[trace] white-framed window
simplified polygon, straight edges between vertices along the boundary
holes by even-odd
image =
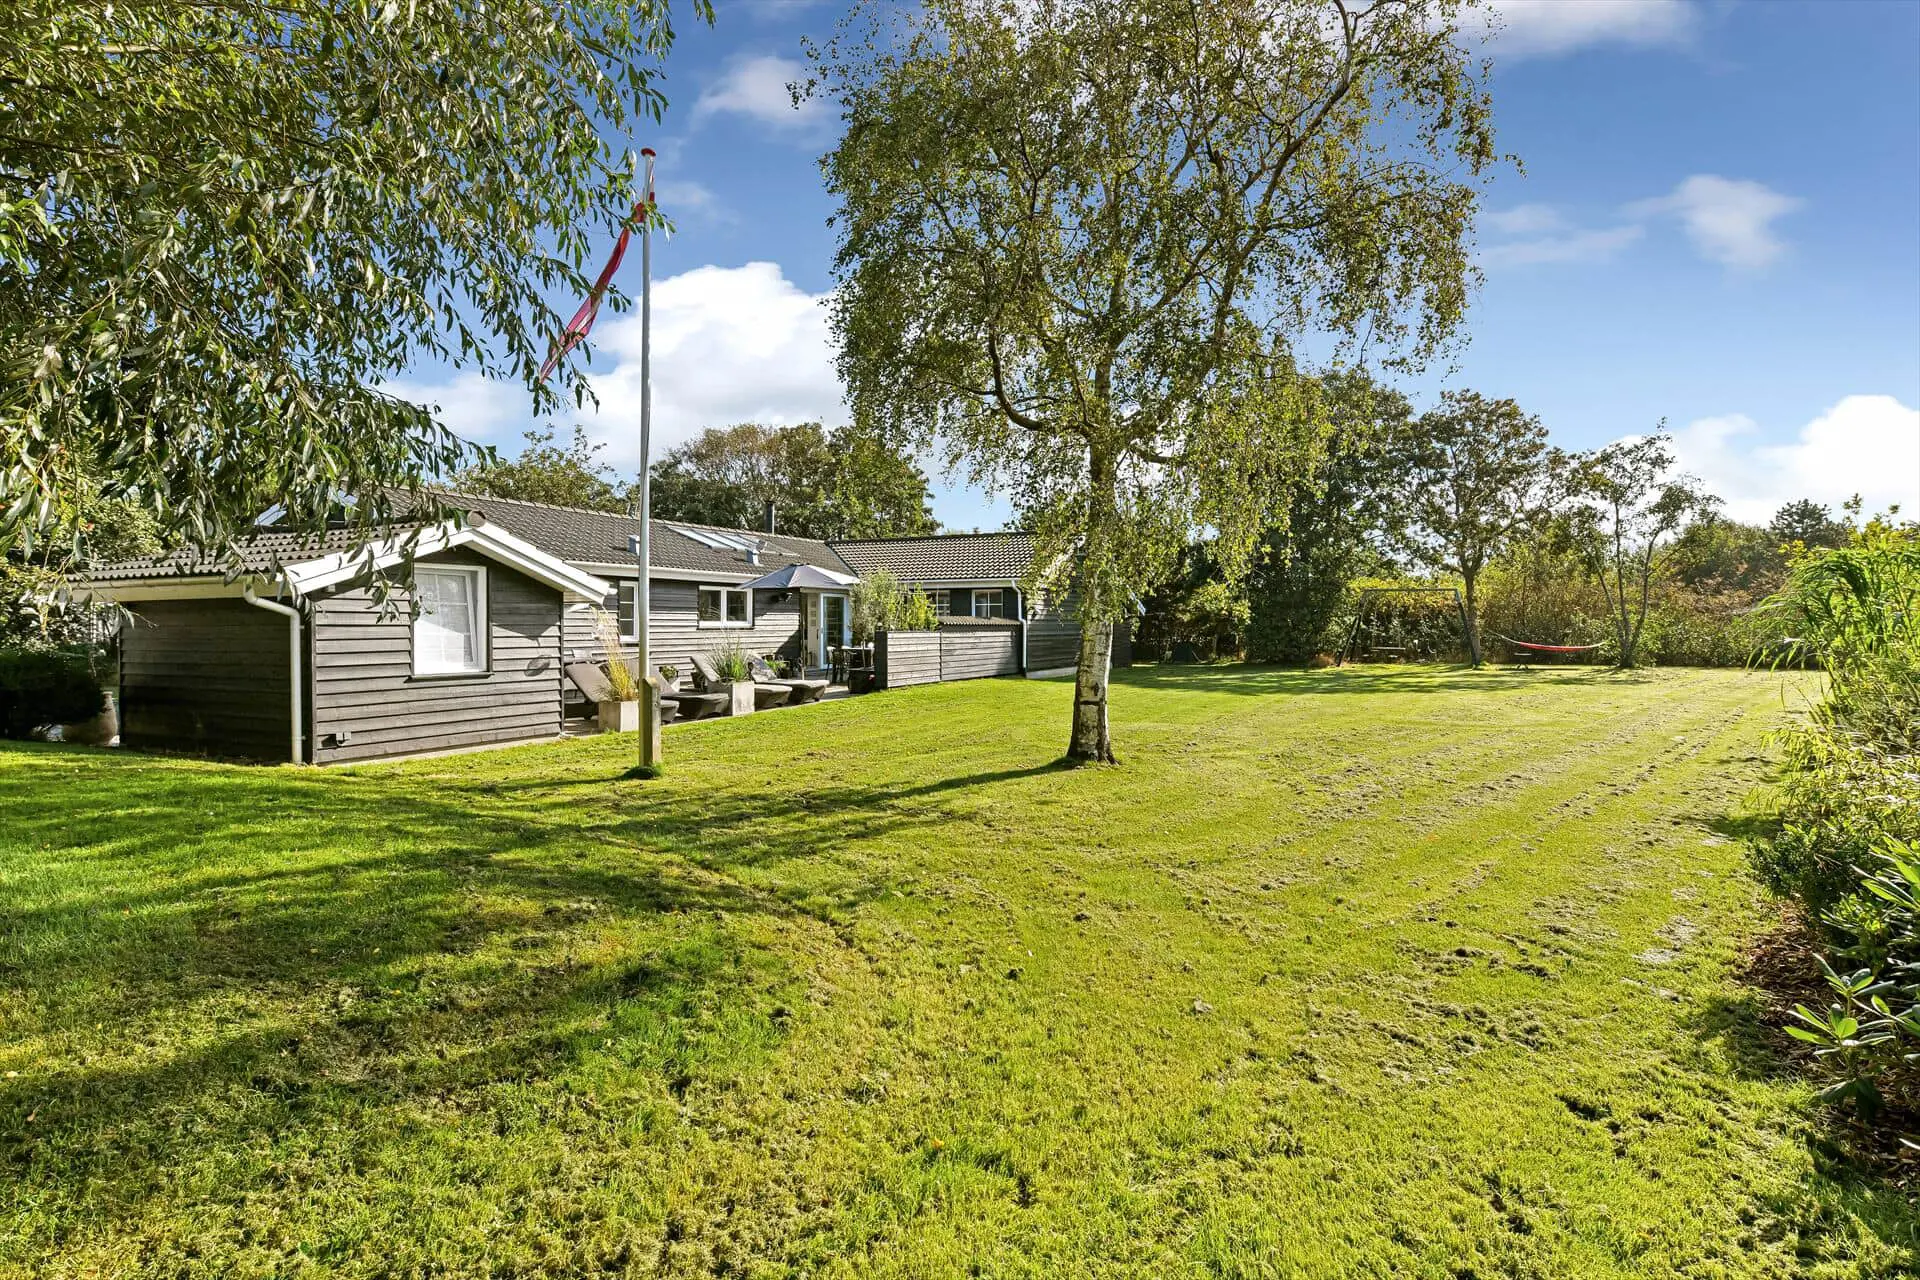
[[[935,613],[940,616],[951,616],[952,594],[951,589],[932,589],[928,593],[934,608]]]
[[[698,590],[697,619],[699,628],[747,628],[752,626],[752,609],[751,592],[740,588],[717,586],[700,586]]]
[[[637,641],[638,581],[618,581],[616,588],[615,610],[618,622],[620,638],[625,642],[631,643]]]
[[[415,569],[415,614],[413,624],[413,670],[416,675],[478,674],[487,670],[486,618],[486,576],[483,568],[459,566],[422,566]]]
[[[1006,588],[974,589],[973,596],[973,616],[977,618],[1006,618],[1011,616],[1010,600],[1011,592]]]

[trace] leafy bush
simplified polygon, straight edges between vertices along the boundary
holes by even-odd
[[[1222,580],[1208,580],[1174,593],[1163,612],[1160,641],[1161,657],[1181,660],[1178,655],[1189,655],[1205,662],[1239,653],[1250,621],[1250,602],[1244,590]]]
[[[855,642],[862,644],[871,642],[876,632],[888,629],[892,626],[904,594],[900,585],[890,571],[880,567],[865,575],[853,588],[851,602],[851,628]]]
[[[938,625],[938,612],[930,596],[919,585],[907,590],[888,572],[882,569],[869,574],[853,588],[851,609],[853,634],[857,643],[869,643],[876,632],[883,630],[934,630]]]
[[[53,725],[83,721],[102,713],[106,695],[84,654],[51,650],[12,649],[0,651],[0,737],[22,739]]]
[[[1786,587],[1766,603],[1766,615],[1784,621],[1829,674],[1829,693],[1807,725],[1787,735],[1788,778],[1781,790],[1778,831],[1751,849],[1752,864],[1769,887],[1800,902],[1823,929],[1823,965],[1834,999],[1823,1012],[1799,1008],[1793,1033],[1811,1044],[1836,1077],[1827,1097],[1852,1102],[1870,1121],[1885,1101],[1920,1108],[1920,786],[1920,528],[1896,529],[1876,520],[1845,547],[1806,554],[1795,564]]]
[[[1736,594],[1709,595],[1671,585],[1660,593],[1649,613],[1642,639],[1642,661],[1664,666],[1745,666],[1765,637],[1750,612],[1750,599]]]
[[[1777,831],[1750,851],[1750,862],[1765,885],[1776,894],[1796,900],[1816,919],[1834,908],[1859,888],[1859,868],[1872,864],[1877,851],[1891,841],[1920,839],[1920,793],[1910,773],[1911,763],[1817,724],[1786,736],[1787,772],[1777,799]]]
[[[1483,634],[1490,657],[1505,657],[1505,645],[1495,637],[1504,636],[1537,644],[1582,645],[1606,641],[1610,634],[1606,601],[1599,585],[1573,551],[1545,542],[1518,546],[1484,572],[1479,589],[1479,604]]]
[[[1869,1119],[1889,1100],[1907,1111],[1920,1105],[1920,844],[1891,840],[1860,870],[1862,892],[1822,917],[1833,934],[1832,952],[1852,966],[1844,971],[1822,961],[1835,1000],[1820,1012],[1796,1005],[1797,1024],[1788,1032],[1815,1046],[1815,1055],[1832,1066],[1837,1081],[1824,1092],[1827,1100],[1854,1102]]]
[[[893,629],[912,631],[927,631],[936,629],[939,624],[939,616],[933,601],[922,588],[916,586],[905,597],[896,620],[893,624]]]

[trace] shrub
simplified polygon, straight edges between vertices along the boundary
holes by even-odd
[[[1860,867],[1871,865],[1877,851],[1893,840],[1920,840],[1920,791],[1910,775],[1911,763],[1817,724],[1787,735],[1787,772],[1777,798],[1777,831],[1751,848],[1750,859],[1759,878],[1774,893],[1798,901],[1812,917],[1818,919],[1858,889]]]
[[[1641,639],[1642,660],[1662,666],[1746,666],[1763,637],[1750,611],[1751,599],[1737,594],[1709,595],[1671,585],[1661,592],[1651,610]]]
[[[862,644],[871,642],[876,632],[895,626],[904,600],[904,592],[890,571],[880,568],[866,574],[852,590],[851,609],[851,628],[855,642]]]
[[[1829,1101],[1852,1101],[1869,1120],[1889,1101],[1908,1111],[1920,1104],[1920,844],[1889,840],[1860,871],[1861,892],[1822,916],[1833,936],[1831,952],[1846,963],[1840,969],[1823,959],[1826,978],[1835,999],[1819,1013],[1799,1004],[1794,1011],[1799,1025],[1788,1027],[1791,1034],[1814,1045],[1816,1056],[1834,1068],[1836,1082],[1824,1092]]]
[[[1834,999],[1820,1013],[1799,1006],[1793,1034],[1811,1043],[1836,1078],[1826,1097],[1851,1102],[1869,1122],[1885,1100],[1920,1107],[1920,529],[1894,529],[1875,521],[1847,547],[1806,554],[1795,565],[1786,587],[1766,603],[1766,616],[1783,621],[1828,673],[1828,694],[1807,725],[1789,734],[1777,832],[1751,848],[1752,865],[1769,887],[1800,902],[1823,929],[1823,965]]]
[[[1537,644],[1585,645],[1610,639],[1607,605],[1599,584],[1572,552],[1549,545],[1522,544],[1485,570],[1478,588],[1480,619],[1489,657],[1505,657],[1507,647],[1496,638],[1501,635]]]
[[[83,654],[51,650],[0,649],[0,736],[23,739],[49,726],[86,720],[101,713],[105,704],[105,692]]]
[[[905,597],[897,619],[892,624],[894,629],[913,631],[927,631],[936,629],[939,624],[939,616],[936,607],[926,592],[916,585]]]

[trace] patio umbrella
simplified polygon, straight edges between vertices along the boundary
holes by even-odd
[[[747,590],[845,589],[858,583],[856,577],[808,564],[790,564],[744,585]]]

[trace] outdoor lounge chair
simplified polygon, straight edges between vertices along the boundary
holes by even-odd
[[[789,688],[791,704],[800,704],[819,700],[831,685],[826,679],[800,678],[786,678],[778,676],[765,659],[757,656],[749,659],[749,669],[756,684]]]
[[[567,664],[564,669],[566,675],[587,699],[593,705],[614,700],[614,692],[609,676],[602,664],[582,661]],[[661,723],[670,723],[677,718],[680,708],[677,696],[673,698],[662,697],[660,704]]]
[[[677,703],[677,715],[690,721],[725,714],[728,707],[728,700],[723,694],[698,692],[682,689],[666,690],[663,683],[662,703],[663,711],[663,723],[670,722],[664,709],[671,703]],[[637,659],[626,659],[630,670],[637,671]]]
[[[704,692],[718,693],[721,685],[729,682],[724,681],[709,657],[703,654],[693,654],[691,660],[696,679]],[[755,710],[761,710],[785,704],[790,698],[792,691],[786,687],[754,682]]]

